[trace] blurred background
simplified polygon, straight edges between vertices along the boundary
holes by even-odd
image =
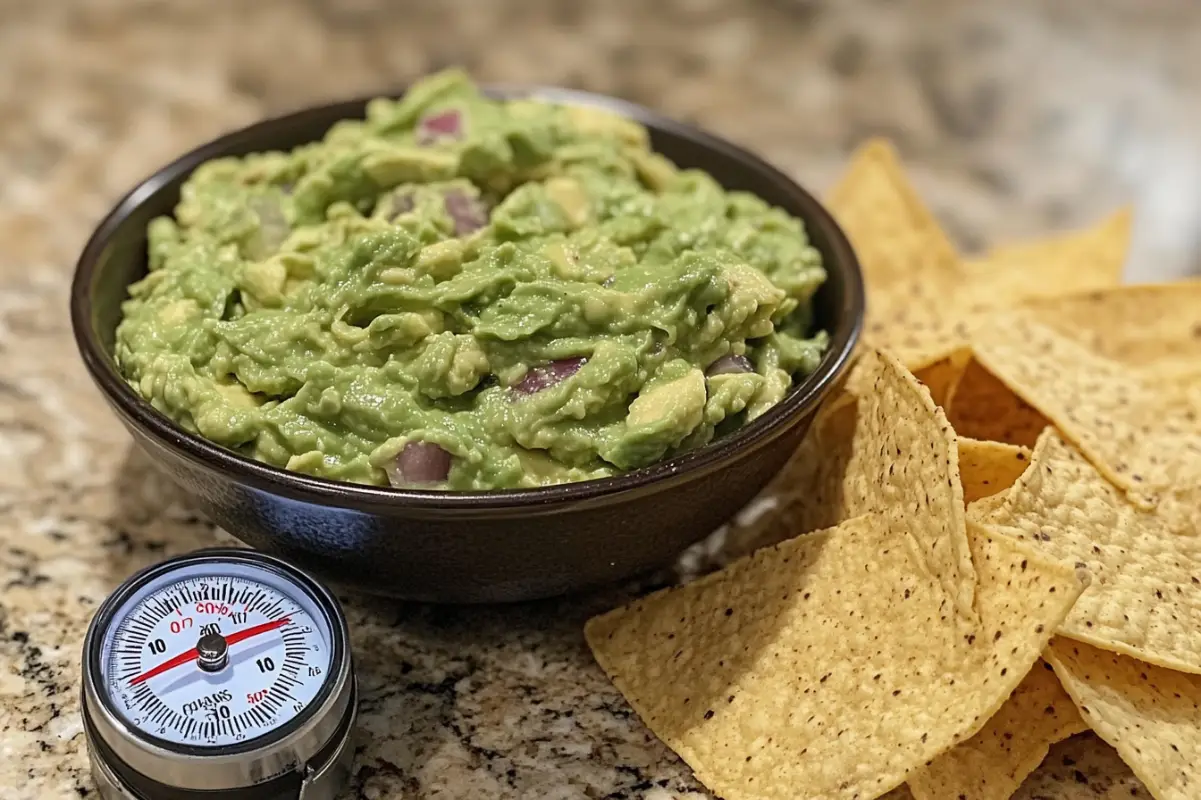
[[[1135,244],[1127,276],[1138,281],[1201,272],[1201,7],[1193,0],[919,0],[816,2],[801,0],[608,0],[592,3],[569,0],[437,0],[206,0],[199,2],[68,0],[46,3],[0,0],[0,276],[22,282],[32,270],[50,267],[63,280],[93,221],[131,184],[161,163],[225,129],[318,100],[391,88],[446,65],[463,65],[481,80],[548,82],[616,94],[713,129],[759,152],[816,190],[829,186],[855,145],[868,135],[885,134],[897,143],[920,189],[964,249],[1090,223],[1126,202],[1136,207]]]

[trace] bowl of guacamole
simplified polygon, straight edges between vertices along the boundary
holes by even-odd
[[[540,595],[629,573],[653,551],[661,557],[734,513],[781,465],[819,403],[846,365],[862,320],[862,286],[851,249],[819,203],[783,175],[735,146],[621,101],[562,90],[480,87],[461,71],[449,70],[421,80],[402,93],[310,109],[235,132],[180,159],[131,192],[99,227],[80,261],[71,303],[85,363],[136,439],[216,520],[253,545],[280,550],[328,574],[395,594],[432,599],[505,599]],[[615,526],[639,521],[636,503],[707,476],[718,483],[692,499],[686,523],[659,521],[633,554],[576,556],[571,564],[548,561],[536,535],[483,528],[539,529],[567,547],[585,509],[611,506],[608,521],[590,520],[622,549]],[[485,571],[509,572],[460,591],[428,588],[463,575],[462,563],[405,587],[418,568],[396,569],[409,529],[428,530],[432,548],[487,561],[488,541],[522,536],[523,576],[503,557]],[[484,542],[466,548],[446,526]]]

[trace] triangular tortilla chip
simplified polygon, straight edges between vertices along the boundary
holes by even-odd
[[[1042,300],[1027,305],[1026,309],[1033,318],[1099,355],[1131,368],[1161,375],[1194,373],[1201,365],[1201,280],[1162,284],[1132,285]]]
[[[920,361],[942,351],[949,338],[944,329],[951,298],[963,278],[956,250],[907,178],[894,148],[886,141],[872,140],[856,151],[844,176],[829,192],[827,204],[852,243],[863,271],[869,297],[865,339],[872,345],[894,351],[906,364]]]
[[[1127,210],[1114,215],[1096,227],[1051,240],[1017,244],[996,249],[983,259],[964,265],[951,242],[908,179],[894,148],[886,141],[872,140],[856,151],[844,176],[830,191],[827,204],[852,243],[862,266],[869,299],[864,338],[873,346],[893,352],[915,371],[936,359],[966,336],[965,324],[983,309],[1011,306],[1027,300],[1116,284],[1128,245],[1130,221]]]
[[[1130,241],[1131,212],[1123,209],[1090,228],[1044,239],[993,248],[981,258],[967,261],[963,267],[970,289],[959,301],[963,304],[1002,307],[1013,306],[1023,302],[1111,287],[1120,283]]]
[[[852,242],[861,264],[872,298],[884,319],[900,311],[900,306],[919,298],[943,298],[962,278],[956,250],[906,176],[893,146],[885,140],[871,140],[856,151],[844,176],[829,192],[827,204]]]
[[[976,592],[979,623],[971,623],[954,613],[952,599],[925,565],[924,546],[906,532],[899,536],[885,518],[869,515],[758,552],[720,572],[590,620],[585,631],[595,657],[647,725],[691,766],[702,783],[728,800],[801,800],[805,798],[876,797],[897,785],[931,759],[977,733],[1025,676],[1079,592],[1081,587],[1072,567],[1044,560],[1021,543],[972,526],[970,540],[979,581]]]
[[[868,352],[857,367],[862,371],[865,394],[856,405],[848,403],[827,413],[800,448],[790,489],[795,500],[786,504],[797,511],[790,523],[793,534],[830,527],[864,513],[879,513],[895,531],[910,531],[920,542],[931,573],[940,579],[962,614],[972,617],[975,579],[967,543],[956,438],[941,410],[934,405],[929,393],[892,355]]]
[[[1195,800],[1201,791],[1201,676],[1185,674],[1143,663],[1131,657],[1098,649],[1083,643],[1057,638],[1045,654],[1063,685],[1080,710],[1086,723],[1116,750],[1157,800]]]
[[[1080,563],[1094,578],[1059,631],[1062,635],[1177,670],[1201,673],[1201,537],[1195,527],[1180,524],[1164,510],[1156,512],[1137,508],[1054,430],[1048,430],[1032,453],[1030,466],[993,510],[982,518],[973,504],[972,515],[999,532],[1028,542],[1051,558]]]
[[[975,736],[935,759],[930,765],[910,778],[908,783],[915,800],[1008,800],[1023,782],[1041,763],[1052,745],[1088,728],[1048,664],[1040,660],[1028,674],[1002,707]]]
[[[1030,451],[1024,447],[992,441],[982,441],[960,437],[958,443],[960,473],[965,503],[970,504],[976,500],[996,494],[1010,488],[1029,465]]]
[[[1021,313],[995,313],[972,328],[972,343],[976,360],[1018,396],[1042,413],[1091,459],[1109,480],[1131,493],[1136,502],[1152,506],[1158,493],[1196,474],[1196,464],[1201,461],[1201,436],[1192,431],[1192,423],[1167,417],[1155,392],[1121,365],[1097,355]],[[951,397],[952,410],[957,400]]]
[[[983,440],[1002,442],[1025,447],[1032,447],[1049,423],[1046,417],[1017,394],[974,358],[966,366],[959,380],[954,384],[946,405],[946,411],[949,421],[960,436]]]

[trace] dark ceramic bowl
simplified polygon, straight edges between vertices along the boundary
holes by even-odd
[[[197,165],[216,157],[292,147],[319,139],[336,120],[363,117],[366,98],[317,107],[258,123],[208,143],[156,172],[122,199],[100,224],[79,259],[70,302],[75,338],[89,372],[138,445],[218,524],[252,546],[283,557],[334,582],[362,590],[409,599],[448,602],[511,601],[544,597],[598,585],[659,567],[731,517],[774,476],[797,447],[819,405],[846,370],[864,316],[864,288],[855,255],[833,219],[813,196],[756,156],[718,138],[623,101],[581,92],[535,87],[493,87],[494,96],[533,95],[558,102],[606,107],[646,125],[656,149],[683,166],[705,169],[727,188],[749,191],[803,219],[814,244],[822,253],[830,276],[816,297],[816,324],[831,333],[831,346],[817,371],[795,387],[783,401],[750,425],[705,447],[619,477],[527,490],[456,493],[378,488],[309,477],[253,461],[182,430],[133,392],[117,372],[113,358],[114,336],[127,286],[146,272],[145,229],[152,217],[173,213],[182,183]]]

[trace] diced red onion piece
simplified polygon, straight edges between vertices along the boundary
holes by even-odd
[[[455,235],[461,236],[482,228],[488,224],[488,213],[483,203],[480,199],[456,190],[451,190],[446,193],[444,200],[444,205],[454,224]]]
[[[451,454],[439,445],[431,442],[409,441],[393,462],[385,468],[390,482],[394,487],[410,486],[415,484],[438,483],[446,480],[451,466]]]
[[[463,135],[462,115],[458,109],[448,109],[423,116],[416,125],[416,140],[419,145],[429,145],[441,140],[460,140]]]
[[[389,222],[395,221],[400,215],[412,211],[415,206],[415,201],[411,192],[407,191],[399,191],[393,193],[390,198],[391,205],[388,214],[387,218]]]
[[[753,372],[754,368],[751,362],[744,355],[729,354],[714,361],[706,370],[706,375],[741,374]]]
[[[550,387],[575,374],[586,363],[587,359],[583,357],[556,360],[530,368],[519,382],[513,386],[513,390],[516,394],[525,395],[531,395]]]

